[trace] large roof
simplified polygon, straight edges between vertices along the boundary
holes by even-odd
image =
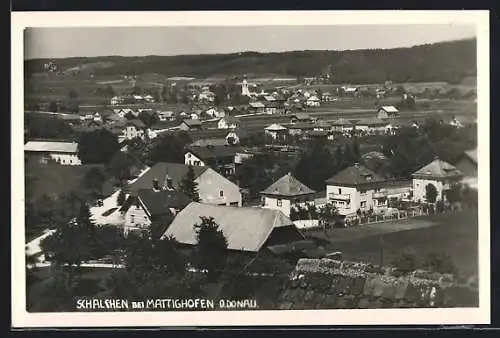
[[[340,184],[351,185],[355,186],[383,182],[386,180],[378,175],[378,174],[362,165],[355,164],[341,171],[326,181],[328,183]]]
[[[140,176],[137,180],[130,184],[128,188],[131,194],[137,194],[140,189],[152,189],[153,180],[157,179],[161,185],[163,184],[167,175],[172,179],[174,187],[178,186],[178,185],[187,174],[189,167],[183,164],[161,162],[154,164],[150,169]],[[193,166],[193,170],[196,178],[210,168],[203,166]]]
[[[330,122],[331,125],[336,126],[351,126],[354,124],[351,121],[344,118],[338,118],[340,119]]]
[[[382,106],[379,108],[387,112],[394,113],[398,113],[399,111],[396,107],[391,105],[386,105],[388,106]]]
[[[340,261],[329,259],[312,259],[302,258],[297,263],[296,267],[285,284],[276,307],[282,310],[331,309],[424,308],[455,307],[478,307],[478,287],[472,278],[469,282],[462,281],[450,274],[442,274],[421,270],[416,270],[409,274],[401,276],[394,268],[376,266],[360,262]]]
[[[432,178],[437,178],[456,177],[462,175],[460,171],[454,166],[436,157],[432,162],[413,173],[413,176],[420,176]]]
[[[171,191],[167,190],[155,191],[151,189],[140,189],[138,192],[138,196],[140,200],[146,209],[150,216],[154,217],[154,216],[166,213],[170,208],[181,209],[188,205],[192,201],[184,193],[177,191]]]
[[[24,151],[33,152],[46,152],[69,153],[77,153],[78,149],[78,144],[73,142],[63,142],[41,141],[28,141],[24,146]]]
[[[465,155],[472,161],[476,164],[477,164],[477,149],[473,149],[475,150],[471,150],[465,151]]]
[[[287,128],[281,125],[277,124],[272,124],[270,125],[264,129],[270,131],[275,131],[286,130]]]
[[[292,221],[280,211],[254,207],[238,207],[222,206],[192,202],[177,214],[177,215],[162,237],[173,236],[179,243],[193,245],[197,244],[196,234],[194,225],[201,222],[200,216],[212,217],[222,231],[228,242],[228,249],[256,252],[260,250],[267,240],[274,228],[279,228],[293,225]]]
[[[207,146],[203,147],[191,146],[187,147],[187,150],[194,154],[198,157],[202,159],[214,159],[228,157],[234,157],[237,152],[241,150],[240,147],[236,146],[226,145],[220,146]]]
[[[271,195],[286,196],[295,196],[315,193],[315,191],[308,187],[293,176],[289,173],[279,179],[262,192],[261,194]]]
[[[183,124],[184,123],[187,125],[191,127],[192,126],[201,126],[201,121],[197,119],[186,119],[188,120],[183,120]]]

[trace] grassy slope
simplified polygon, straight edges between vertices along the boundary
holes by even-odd
[[[384,264],[388,264],[407,249],[414,250],[420,260],[431,252],[445,252],[449,254],[462,274],[469,276],[478,273],[478,229],[477,212],[469,211],[465,211],[446,215],[438,215],[425,217],[421,219],[435,222],[437,225],[411,230],[391,233],[383,235],[384,247]],[[380,235],[333,244],[332,248],[342,251],[346,259],[350,260],[367,261],[376,264],[380,263]]]

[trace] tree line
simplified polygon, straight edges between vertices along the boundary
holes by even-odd
[[[424,82],[445,81],[451,83],[459,83],[463,78],[476,75],[476,39],[454,41],[422,45],[406,48],[350,50],[342,51],[300,51],[273,53],[246,52],[242,53],[206,55],[128,57],[73,58],[55,60],[61,68],[78,66],[83,63],[102,61],[112,62],[112,66],[95,70],[95,75],[119,75],[153,73],[158,73],[168,76],[186,76],[205,77],[223,74],[276,74],[300,77],[328,75],[329,81],[333,83],[382,83],[386,81],[401,82]],[[25,60],[27,73],[44,72],[44,66],[49,60],[45,59]],[[136,62],[139,58],[143,62]]]

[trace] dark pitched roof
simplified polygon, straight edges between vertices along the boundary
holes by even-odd
[[[187,120],[183,120],[183,123],[189,126],[190,127],[201,127],[201,121],[197,119],[191,119]]]
[[[302,129],[300,130],[307,129],[313,129],[315,125],[312,123],[302,122],[298,122],[296,123],[284,124],[284,126],[288,129]]]
[[[155,191],[151,189],[139,189],[138,192],[138,198],[139,198],[150,217],[155,217],[153,216],[164,214],[169,211],[169,208],[182,209],[188,205],[192,201],[184,193],[177,191],[171,191],[167,190]]]
[[[212,159],[230,157],[234,157],[237,152],[241,150],[239,147],[235,146],[223,145],[225,146],[209,146],[205,147],[187,146],[187,150],[191,152],[201,159]]]
[[[386,181],[383,178],[373,171],[369,169],[362,165],[355,164],[341,171],[326,181],[328,183],[340,184],[351,185],[355,186],[382,182]]]
[[[289,173],[279,179],[262,192],[261,194],[273,195],[286,196],[295,196],[315,193],[315,191],[308,187],[293,176]]]
[[[459,283],[452,275],[433,273],[426,271],[418,270],[406,276],[402,276],[395,269],[374,266],[370,264],[326,259],[300,259],[285,285],[278,300],[278,308],[283,310],[294,309],[335,309],[390,308],[425,308],[448,307],[477,307],[479,294],[477,286],[474,282],[466,283]]]
[[[177,187],[178,185],[187,174],[189,167],[183,164],[160,162],[157,163],[142,175],[128,187],[129,193],[136,195],[140,189],[152,189],[153,180],[157,179],[161,185],[163,184],[167,175],[172,179],[173,187]],[[209,167],[193,166],[194,173],[196,178],[206,171]]]
[[[137,128],[142,129],[146,127],[144,123],[141,120],[137,119],[133,119],[126,122],[127,125],[133,125]]]

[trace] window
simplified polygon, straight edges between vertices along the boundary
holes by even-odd
[[[187,157],[190,158],[191,156],[191,154],[189,153],[187,153]]]
[[[342,194],[342,189],[340,188],[338,188],[338,194]]]
[[[134,220],[135,216],[135,215],[132,214],[130,217],[131,221],[131,223],[135,223],[135,218]]]
[[[222,189],[219,193],[220,197],[223,197],[224,195],[224,193]]]
[[[361,203],[361,207],[364,208],[366,207],[366,201],[362,201]]]
[[[277,206],[280,207],[282,206],[282,200],[281,199],[277,199]]]

